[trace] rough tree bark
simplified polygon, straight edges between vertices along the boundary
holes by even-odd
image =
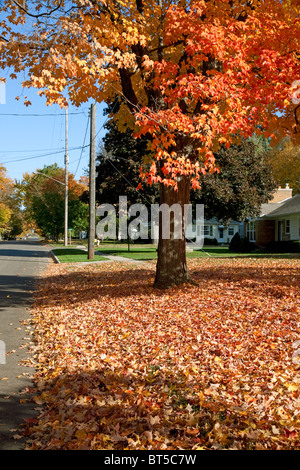
[[[159,231],[158,256],[154,286],[159,289],[165,289],[170,288],[176,285],[192,282],[192,280],[187,269],[186,256],[185,224],[184,215],[184,205],[189,204],[190,188],[190,179],[187,177],[182,177],[178,184],[178,191],[174,190],[173,187],[160,184],[160,206],[165,203],[170,208],[175,204],[179,205],[181,209],[181,221],[175,219],[174,212],[170,212],[170,238],[163,238],[164,221],[160,211]],[[181,237],[177,239],[175,223],[181,222]]]

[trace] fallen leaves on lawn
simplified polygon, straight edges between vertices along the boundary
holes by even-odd
[[[25,431],[29,449],[168,449],[300,449],[300,396],[299,392],[300,370],[295,357],[295,349],[300,341],[299,260],[243,259],[197,259],[188,262],[198,286],[187,286],[159,292],[152,287],[155,267],[148,264],[141,268],[132,264],[108,263],[101,265],[71,266],[53,265],[41,281],[32,315],[34,333],[36,368],[34,400],[43,410],[38,418],[27,424]]]

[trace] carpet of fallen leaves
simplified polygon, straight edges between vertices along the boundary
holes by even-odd
[[[33,355],[37,369],[32,397],[41,410],[38,417],[29,421],[25,430],[28,449],[111,449],[115,450],[234,449],[300,449],[300,363],[297,358],[300,341],[299,260],[249,259],[200,259],[189,261],[189,267],[199,286],[187,286],[159,292],[152,287],[155,270],[155,264],[107,263],[81,266],[53,265],[40,281],[31,320],[33,324]]]

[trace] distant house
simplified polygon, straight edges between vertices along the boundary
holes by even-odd
[[[250,219],[246,221],[244,229],[244,235],[247,236],[250,241],[255,242],[257,246],[264,246],[271,242],[278,241],[300,240],[300,193],[292,197],[292,190],[287,184],[285,188],[279,188],[274,195],[273,199],[266,204],[263,204],[261,208],[261,216],[255,219]]]
[[[212,244],[216,239],[219,244],[228,244],[231,240],[235,233],[239,232],[239,227],[240,223],[236,221],[230,221],[229,225],[224,225],[219,221],[215,218],[207,220],[205,219],[203,223],[198,225],[188,226],[187,228],[186,235],[187,239],[191,238],[192,240],[195,236],[197,242],[205,239],[208,244],[211,239]]]
[[[204,220],[203,237],[208,240],[210,239],[212,240],[216,239],[219,244],[228,244],[236,233],[239,231],[239,222],[232,220],[228,225],[224,225],[215,218],[208,220]]]

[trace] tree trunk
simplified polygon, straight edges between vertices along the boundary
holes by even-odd
[[[174,213],[170,211],[170,236],[166,238],[163,233],[164,225],[167,221],[163,219],[161,211],[159,214],[159,231],[158,256],[154,286],[159,289],[165,289],[192,281],[187,269],[186,258],[185,221],[184,223],[184,204],[189,204],[190,188],[190,182],[188,177],[182,177],[178,184],[178,191],[174,191],[173,187],[162,185],[160,187],[160,208],[163,204],[167,204],[169,208],[174,204],[178,204],[181,209],[181,228],[181,237],[178,239],[178,231],[176,236],[176,231],[178,228],[178,215],[174,218]]]

